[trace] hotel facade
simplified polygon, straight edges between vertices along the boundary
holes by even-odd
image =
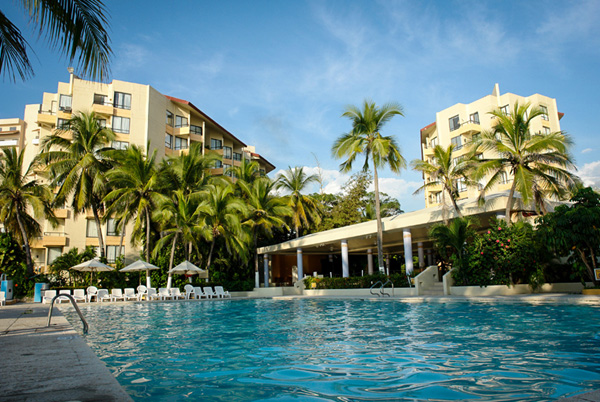
[[[79,79],[70,69],[69,83],[59,82],[56,93],[44,93],[41,104],[26,105],[23,118],[0,119],[0,147],[15,147],[20,150],[25,149],[25,168],[40,151],[43,139],[58,130],[77,112],[95,112],[101,123],[115,132],[116,137],[111,146],[117,149],[123,149],[135,144],[150,154],[156,150],[157,160],[186,153],[193,143],[202,144],[203,153],[212,152],[222,157],[211,173],[221,176],[228,167],[240,165],[244,159],[258,162],[261,172],[267,174],[276,167],[256,152],[254,147],[246,144],[190,102],[162,94],[151,86],[116,80],[107,84]],[[74,247],[82,250],[87,246],[98,247],[98,232],[91,211],[75,216],[70,208],[59,208],[54,211],[59,223],[56,227],[43,219],[38,219],[42,227],[42,237],[31,240],[32,255],[36,271],[41,272],[58,256]],[[113,261],[119,253],[121,238],[113,219],[108,219],[101,228],[109,262]],[[133,227],[126,226],[122,252],[129,261],[139,256],[140,249],[131,246],[128,239]]]

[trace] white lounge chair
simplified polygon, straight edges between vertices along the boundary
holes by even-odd
[[[146,293],[147,300],[159,300],[161,297],[157,292],[155,288],[148,288],[147,291],[147,295]]]
[[[51,303],[53,298],[56,296],[57,292],[56,290],[46,290],[44,293],[43,300],[42,298],[42,303],[47,304]]]
[[[59,290],[59,295],[64,294],[72,295],[71,294],[71,290],[69,289],[61,289],[63,290]],[[64,301],[65,302],[69,302],[69,299],[66,297],[60,297],[58,298],[57,298],[56,302],[61,303]]]
[[[90,286],[86,289],[86,293],[87,301],[90,302],[91,302],[94,297],[98,302],[98,297],[97,295],[98,289],[94,286]]]
[[[148,291],[147,287],[143,285],[139,285],[137,288],[137,293],[136,295],[138,299],[138,301],[142,301],[144,297],[145,296],[146,296],[146,300],[148,300]]]
[[[187,297],[181,293],[180,289],[176,287],[177,288],[170,288],[170,294],[173,299],[177,300],[181,299],[185,299]]]
[[[133,288],[125,288],[124,291],[124,299],[125,301],[134,300],[139,300],[139,298],[137,294],[135,293],[135,289]]]
[[[230,295],[229,291],[225,291],[223,287],[221,286],[215,286],[215,292],[219,298],[223,298],[227,297],[231,298],[231,293]]]
[[[123,294],[123,290],[121,289],[111,289],[111,299],[112,301],[116,301],[120,300],[125,301],[125,298]]]
[[[217,297],[217,294],[213,291],[212,287],[205,287],[203,288],[204,292],[203,291],[204,295],[208,298]]]
[[[172,299],[172,297],[168,289],[166,288],[159,288],[158,293],[159,296],[161,300]]]
[[[194,287],[194,297],[197,299],[201,299],[204,295],[204,294],[201,287]]]
[[[0,306],[2,306],[6,305],[5,294],[5,292],[1,291],[0,292]]]
[[[98,289],[97,292],[97,301],[101,302],[108,301],[112,301],[112,298],[109,294],[108,290],[106,289]]]
[[[194,298],[194,289],[195,289],[192,285],[188,284],[187,283],[184,287],[185,293],[185,299],[188,300],[191,298]]]
[[[86,302],[87,300],[84,289],[74,289],[73,293],[73,297],[76,302],[80,302],[81,301]]]

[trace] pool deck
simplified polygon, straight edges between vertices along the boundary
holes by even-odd
[[[20,303],[0,308],[0,353],[2,357],[0,364],[0,402],[9,401],[100,401],[104,402],[117,401],[132,401],[131,397],[126,393],[109,370],[84,341],[56,307],[54,311],[51,328],[46,327],[49,305],[37,303]],[[513,301],[556,302],[573,304],[584,303],[600,303],[600,298],[593,296],[583,296],[559,294],[542,295],[482,297],[474,299],[483,301],[492,300]],[[600,390],[567,398],[562,398],[560,402],[600,402]],[[436,300],[461,300],[470,298],[453,296],[441,297],[430,296],[420,297],[397,297],[391,298],[414,302],[424,302]],[[305,296],[284,296],[275,299],[305,298]],[[343,297],[364,299],[366,297]]]

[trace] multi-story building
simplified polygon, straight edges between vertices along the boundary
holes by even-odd
[[[448,108],[436,113],[436,121],[420,130],[422,159],[431,161],[433,156],[433,148],[437,145],[444,147],[454,144],[453,158],[454,164],[467,154],[470,144],[485,131],[492,130],[496,119],[489,112],[499,109],[505,113],[510,113],[517,101],[521,105],[529,103],[533,106],[539,106],[544,114],[532,122],[531,128],[533,132],[550,133],[560,131],[560,120],[564,115],[557,110],[556,99],[538,94],[525,97],[510,93],[500,94],[498,83],[496,84],[492,93],[469,104],[458,103]],[[442,186],[434,186],[426,189],[425,194],[426,208],[438,206],[442,199]],[[459,192],[459,199],[479,196],[480,186],[467,186],[464,182],[459,180],[456,184]],[[512,174],[507,170],[502,176],[502,180],[493,191],[498,192],[510,189],[512,182]],[[487,151],[476,156],[483,158],[491,158],[495,156]],[[425,174],[423,179],[428,182],[432,179]]]
[[[262,173],[268,173],[276,168],[256,152],[254,147],[247,145],[190,102],[162,94],[151,86],[116,80],[107,84],[79,79],[71,69],[69,83],[58,82],[57,93],[44,93],[42,103],[25,106],[24,119],[0,119],[0,147],[13,146],[25,149],[25,164],[28,165],[39,152],[43,138],[51,135],[77,112],[95,112],[100,121],[116,133],[116,137],[111,146],[121,150],[132,144],[146,148],[149,143],[148,155],[156,150],[158,159],[187,152],[192,143],[201,143],[203,152],[216,152],[221,158],[211,173],[221,176],[228,167],[240,165],[244,159],[254,160],[258,162]],[[54,258],[75,247],[81,250],[88,246],[98,246],[98,232],[91,212],[74,216],[71,210],[64,208],[54,210],[60,224],[53,226],[48,221],[42,221],[43,236],[32,241],[32,256],[37,269],[42,269],[50,264]],[[119,255],[118,249],[121,243],[121,237],[112,219],[108,219],[101,229],[109,262]],[[133,227],[126,227],[123,253],[127,259],[139,256],[139,250],[130,247],[128,235]]]

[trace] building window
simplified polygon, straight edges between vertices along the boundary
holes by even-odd
[[[457,115],[452,117],[449,120],[450,131],[453,131],[459,128],[460,127],[459,116]]]
[[[549,127],[544,126],[543,128],[543,132],[546,136],[547,135],[551,134],[551,131]]]
[[[97,238],[98,236],[97,226],[95,221],[89,218],[86,222],[86,237],[91,238]]]
[[[69,123],[69,121],[65,119],[59,118],[57,120],[57,129],[61,130],[65,130],[68,129]]]
[[[106,95],[98,94],[94,94],[94,98],[93,103],[95,104],[104,105],[108,104]]]
[[[264,168],[260,168],[259,171],[259,172],[261,176],[265,176],[266,174],[266,170]]]
[[[452,138],[451,139],[451,144],[454,145],[454,150],[460,150],[462,147],[461,137],[460,135]]]
[[[219,150],[223,148],[222,145],[222,140],[216,139],[211,139],[210,149],[213,150]]]
[[[202,135],[202,127],[194,125],[190,125],[190,132],[197,135]]]
[[[222,161],[218,160],[217,160],[215,164],[215,168],[222,168],[223,166],[223,165]]]
[[[118,227],[117,221],[113,218],[109,218],[107,221],[107,236],[118,236],[121,234]]]
[[[114,94],[114,107],[124,109],[131,109],[131,94],[116,92]]]
[[[224,147],[223,148],[223,157],[226,159],[232,159],[232,148],[227,146],[226,146]]]
[[[458,165],[464,158],[464,156],[460,156],[452,159],[452,166],[454,167]]]
[[[511,181],[507,173],[503,171],[503,172],[500,173],[500,183],[502,184],[506,184],[510,182]]]
[[[438,145],[438,137],[435,137],[431,139],[430,143],[430,147],[433,148]]]
[[[165,139],[165,147],[171,149],[172,149],[173,140],[173,136],[169,134],[166,134]]]
[[[129,134],[130,130],[130,119],[125,117],[113,116],[113,121],[112,128],[114,132],[121,133]]]
[[[175,127],[178,128],[183,127],[187,127],[188,125],[188,120],[187,118],[182,116],[176,115],[175,120]]]
[[[174,114],[171,112],[167,110],[166,113],[166,124],[169,126],[173,127],[174,123]]]
[[[546,106],[540,105],[540,109],[542,112],[541,118],[544,120],[548,121],[549,120],[548,115],[548,110]]]
[[[228,164],[223,164],[223,168],[226,176],[232,177],[232,174],[231,169],[232,165]]]
[[[481,133],[475,133],[477,134],[473,134],[471,140],[472,143],[479,142],[481,139]]]
[[[60,95],[59,105],[59,109],[60,111],[64,111],[70,113],[72,109],[72,96],[68,95]]]
[[[62,255],[62,247],[48,247],[47,250],[47,265],[51,265],[53,263],[55,259],[61,255]]]
[[[441,201],[441,192],[438,192],[431,194],[430,198],[430,202],[433,203],[440,203]]]
[[[128,149],[129,145],[129,142],[123,141],[112,141],[111,145],[112,147],[113,148],[117,150],[124,150]]]
[[[102,128],[106,128],[107,124],[107,123],[106,119],[97,119],[98,123],[98,125]]]
[[[467,187],[464,178],[459,178],[461,179],[456,180],[455,184],[458,192],[463,192],[467,191]]]
[[[174,149],[177,150],[187,149],[188,147],[187,139],[175,136],[174,139]]]
[[[241,161],[242,159],[242,155],[241,153],[233,152],[233,160],[236,161]]]
[[[471,114],[469,118],[469,122],[472,123],[476,124],[480,124],[479,116],[478,112],[474,112],[476,113]]]
[[[505,115],[510,115],[509,109],[509,105],[507,105],[509,104],[505,105],[500,108],[500,112]]]
[[[111,245],[107,246],[107,259],[108,263],[112,263],[116,262],[117,258],[125,253],[125,247],[115,246],[109,246]]]

